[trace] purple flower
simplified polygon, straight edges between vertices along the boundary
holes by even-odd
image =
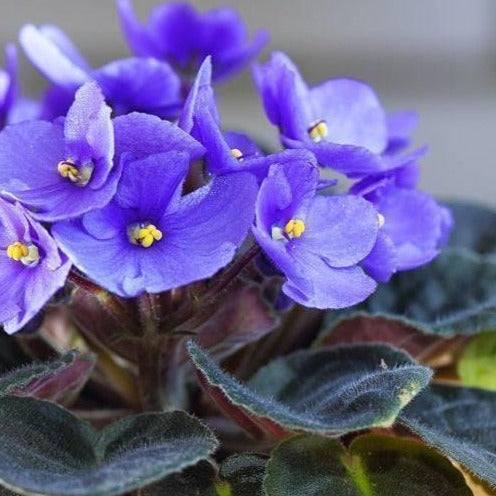
[[[350,192],[363,197],[374,204],[380,215],[381,223],[377,244],[364,263],[367,272],[378,281],[386,282],[394,272],[407,270],[419,267],[429,262],[438,255],[443,245],[447,242],[453,223],[450,210],[438,204],[429,194],[414,189],[419,176],[417,163],[413,162],[405,166],[394,168],[383,173],[370,176],[352,186]]]
[[[268,63],[254,66],[254,77],[268,117],[272,124],[278,127],[283,145],[289,148],[305,148],[311,150],[317,157],[320,164],[327,166],[353,177],[365,175],[385,168],[380,155],[385,151],[388,141],[388,133],[386,116],[373,90],[362,82],[349,79],[332,79],[312,88],[308,87],[296,67],[284,53],[276,52]]]
[[[174,150],[153,155],[126,163],[116,196],[105,208],[85,214],[81,220],[56,223],[53,228],[55,238],[77,267],[103,287],[124,297],[132,297],[145,292],[156,293],[169,290],[211,276],[231,261],[245,237],[253,218],[254,205],[257,189],[255,180],[250,174],[240,173],[217,178],[208,185],[185,196],[180,195],[189,169],[190,155],[183,151]]]
[[[59,122],[31,121],[8,126],[0,134],[0,186],[4,193],[16,199],[31,210],[33,217],[45,221],[54,221],[78,216],[92,209],[102,207],[107,204],[115,193],[121,170],[119,163],[113,166],[114,144],[114,135],[110,115],[111,109],[106,105],[99,87],[94,81],[86,84],[79,89],[63,125]]]
[[[117,5],[124,33],[131,50],[138,56],[151,56],[161,60],[165,60],[187,76],[197,71],[206,56],[212,56],[214,81],[223,79],[239,71],[253,58],[257,55],[268,41],[268,34],[263,30],[257,31],[253,40],[249,42],[247,28],[236,11],[228,7],[220,7],[202,14],[196,11],[194,7],[185,3],[164,3],[152,10],[146,26],[140,22],[133,9],[131,0],[118,0]]]
[[[177,115],[182,103],[179,78],[167,63],[151,58],[132,58],[114,61],[98,69],[92,69],[67,36],[57,27],[49,25],[38,28],[32,25],[26,25],[20,31],[20,42],[27,56],[37,68],[54,86],[45,94],[43,117],[55,117],[65,114],[68,104],[72,99],[75,91],[86,82],[93,80],[97,81],[115,114],[123,114],[133,111],[140,111],[154,114],[164,118]]]
[[[239,132],[221,130],[220,117],[215,101],[214,93],[211,83],[211,59],[207,57],[201,67],[189,93],[179,121],[179,126],[203,144],[206,150],[205,162],[208,173],[215,176],[243,171],[252,173],[260,183],[266,176],[270,166],[274,163],[279,162],[294,161],[294,153],[290,151],[285,151],[265,156],[257,144],[246,135]]]
[[[34,317],[54,294],[58,290],[63,286],[71,265],[66,256],[60,253],[55,242],[41,225],[33,220],[19,204],[13,205],[0,198],[0,285],[2,297],[0,304],[0,320],[3,324],[6,332],[11,334],[21,329],[30,319]]]
[[[411,135],[418,123],[418,115],[412,111],[404,111],[402,112],[397,112],[387,115],[388,141],[387,147],[385,153],[389,155],[396,154],[402,151],[410,145],[411,141]]]
[[[297,302],[309,307],[324,308],[341,308],[350,306],[363,300],[375,290],[377,284],[358,265],[371,251],[376,241],[379,225],[377,212],[372,204],[362,198],[351,195],[341,195],[325,196],[316,194],[318,182],[318,168],[314,157],[308,152],[301,150],[299,159],[291,163],[271,165],[268,177],[262,183],[256,205],[256,223],[253,232],[259,244],[275,265],[288,278],[283,287],[283,292]]]
[[[10,114],[15,103],[18,91],[17,78],[17,55],[15,45],[10,44],[5,47],[6,70],[0,69],[0,130],[10,121]]]

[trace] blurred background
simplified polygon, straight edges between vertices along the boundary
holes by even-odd
[[[239,9],[252,30],[265,26],[272,34],[272,41],[264,56],[271,50],[284,50],[294,59],[309,82],[316,83],[330,77],[344,76],[362,79],[372,84],[387,110],[416,109],[420,115],[420,125],[416,134],[416,144],[430,144],[430,152],[423,162],[423,188],[443,198],[467,198],[496,206],[496,0],[490,0],[263,0],[192,0],[202,10],[229,3]],[[87,58],[97,67],[114,58],[130,55],[120,34],[113,0],[0,0],[0,40],[2,44],[17,37],[18,28],[24,23],[54,23],[66,30]],[[276,134],[264,117],[248,73],[219,88],[224,126],[246,129],[260,139],[276,143]],[[24,60],[22,70],[25,92],[35,96],[44,82]],[[136,10],[144,17],[159,0],[135,0]]]

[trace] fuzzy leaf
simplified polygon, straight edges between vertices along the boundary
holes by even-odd
[[[367,345],[343,347],[320,351],[304,351],[278,359],[261,369],[245,386],[219,368],[209,355],[194,343],[190,343],[189,350],[201,383],[207,392],[221,408],[243,427],[253,434],[278,438],[285,437],[291,432],[300,431],[336,435],[376,426],[390,426],[402,408],[421,390],[428,384],[431,376],[430,369],[415,364],[409,356],[398,350],[382,345],[373,346]]]
[[[0,376],[0,396],[11,394],[22,396],[32,396],[57,402],[62,402],[72,399],[86,383],[90,376],[95,364],[96,359],[93,354],[82,354],[77,351],[73,350],[56,360],[44,363],[27,365],[21,368]]]
[[[426,333],[446,337],[476,334],[480,332],[496,329],[496,261],[462,249],[448,249],[427,267],[416,270],[397,274],[389,284],[383,286],[363,304],[348,310],[328,313],[325,329],[332,329],[344,319],[376,317]]]
[[[496,211],[478,204],[467,202],[452,202],[447,204],[453,214],[455,222],[453,231],[450,238],[450,246],[467,248],[482,254],[496,254]]]
[[[216,439],[211,432],[198,421],[184,412],[152,413],[126,417],[99,432],[94,431],[88,424],[55,404],[27,397],[6,396],[0,399],[0,484],[16,491],[56,496],[108,496],[121,494],[143,487],[194,464],[210,455],[217,447]]]
[[[158,482],[142,490],[140,494],[143,496],[163,496],[167,495],[180,496],[218,496],[215,487],[216,470],[209,461],[203,460],[193,467],[189,467],[178,473],[173,474]]]
[[[433,385],[417,397],[401,414],[399,418],[400,422],[417,434],[427,443],[437,448],[466,467],[470,472],[496,486],[496,393],[473,388],[467,388],[452,386]]]
[[[285,496],[291,494],[310,496],[332,495],[337,496],[412,496],[471,496],[471,492],[465,483],[463,476],[449,461],[434,450],[416,441],[386,436],[367,435],[356,438],[346,451],[340,441],[314,436],[305,435],[292,438],[281,443],[273,452],[268,464],[265,488],[267,496]]]
[[[219,496],[227,495],[225,496],[264,496],[263,485],[263,480],[265,473],[265,469],[267,460],[260,456],[252,454],[241,454],[239,455],[234,455],[225,460],[221,465],[219,474],[221,481],[216,488]]]

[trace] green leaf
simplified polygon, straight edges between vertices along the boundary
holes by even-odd
[[[215,487],[216,469],[210,462],[203,460],[193,467],[189,467],[178,473],[169,476],[155,484],[147,487],[141,491],[142,496],[163,496],[167,495],[180,496],[218,496]]]
[[[225,460],[221,465],[219,473],[221,480],[217,487],[218,496],[264,496],[263,485],[263,481],[267,460],[260,456],[252,454],[241,454],[239,455],[234,455]]]
[[[496,391],[496,376],[495,372],[496,356],[496,333],[492,332],[483,333],[473,338],[465,347],[457,365],[457,371],[462,383],[468,386],[473,386]]]
[[[433,262],[424,268],[397,274],[389,284],[383,286],[364,303],[349,310],[328,313],[324,334],[328,334],[344,319],[382,317],[387,326],[388,321],[396,325],[402,325],[425,333],[446,337],[475,334],[485,331],[496,329],[496,261],[465,250],[455,249],[448,249]]]
[[[23,396],[33,396],[38,398],[61,402],[69,400],[78,394],[89,378],[94,367],[96,359],[94,354],[82,354],[74,350],[51,362],[30,364],[0,376],[0,397],[5,395],[12,394]]]
[[[399,417],[399,421],[418,435],[427,443],[437,448],[466,467],[469,471],[496,486],[496,393],[479,389],[450,386],[432,385],[416,398],[405,409]]]
[[[450,209],[454,217],[455,223],[450,239],[450,246],[467,248],[482,254],[496,254],[496,211],[478,204],[467,202],[451,202],[447,204]]]
[[[303,351],[274,361],[262,369],[246,384],[241,384],[219,368],[209,355],[194,343],[189,343],[189,352],[196,367],[201,384],[218,405],[222,409],[243,427],[255,435],[281,438],[295,431],[336,435],[377,426],[390,426],[402,408],[421,390],[428,384],[431,376],[430,369],[416,364],[407,354],[389,347],[380,345],[374,346],[366,345],[343,347],[320,351]]]
[[[88,424],[55,404],[28,397],[7,396],[0,399],[0,484],[16,491],[46,495],[108,496],[122,494],[145,486],[195,464],[210,455],[217,448],[217,442],[212,433],[197,420],[184,412],[152,413],[126,417],[99,432],[94,431]]]
[[[469,496],[473,495],[465,482],[463,476],[449,461],[434,450],[416,441],[370,434],[356,438],[347,451],[338,440],[308,435],[297,436],[283,442],[274,450],[267,466],[265,488],[267,496],[285,496],[294,494],[309,496],[320,496],[324,495],[343,496]]]
[[[167,495],[180,496],[264,496],[263,489],[263,478],[265,471],[266,459],[258,455],[246,454],[238,454],[227,458],[221,465],[219,471],[209,462],[204,460],[194,466],[190,467],[179,473],[171,475],[157,483],[142,490],[141,495],[146,496],[163,496]]]

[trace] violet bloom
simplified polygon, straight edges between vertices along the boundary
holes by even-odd
[[[376,289],[376,282],[357,265],[370,253],[376,241],[379,225],[378,213],[370,202],[353,195],[341,195],[325,196],[316,194],[319,171],[314,157],[306,151],[306,158],[291,164],[275,164],[271,166],[268,177],[262,183],[256,205],[256,223],[253,232],[259,244],[278,269],[286,276],[287,280],[283,286],[283,292],[297,302],[309,307],[337,309],[347,307],[362,301]]]
[[[167,63],[151,58],[129,58],[112,62],[98,69],[92,69],[64,32],[55,26],[49,25],[38,28],[32,25],[25,25],[20,32],[20,42],[27,56],[40,72],[54,85],[45,95],[43,118],[63,116],[76,90],[83,84],[92,80],[97,81],[115,114],[123,114],[133,111],[152,113],[163,118],[177,115],[182,103],[179,78]]]
[[[11,334],[19,330],[28,323],[63,285],[70,269],[70,264],[66,256],[60,253],[55,242],[44,228],[30,217],[21,205],[17,204],[13,205],[0,198],[0,288],[2,296],[0,304],[0,321],[3,325],[6,332]]]
[[[192,6],[186,3],[176,2],[163,3],[152,10],[146,25],[141,24],[134,11],[131,0],[117,0],[117,5],[124,33],[131,50],[138,56],[151,56],[169,63],[182,73],[188,75],[195,73],[206,56],[212,55],[213,77],[216,81],[230,76],[239,71],[262,50],[268,41],[269,36],[265,30],[257,31],[253,40],[249,41],[247,27],[236,11],[229,7],[220,7],[201,14]]]
[[[213,89],[211,85],[211,58],[207,57],[200,68],[186,101],[179,122],[180,127],[189,133],[201,143],[206,148],[205,161],[207,172],[213,176],[241,172],[239,171],[249,172],[255,176],[259,183],[265,178],[271,164],[278,162],[294,161],[295,151],[284,151],[265,156],[259,146],[244,133],[221,130],[220,116],[216,104]]]
[[[120,164],[113,165],[114,145],[114,134],[110,116],[111,110],[105,103],[102,93],[95,82],[87,83],[79,89],[63,125],[61,122],[30,121],[9,126],[0,133],[0,186],[4,193],[16,199],[31,210],[33,217],[45,221],[54,221],[78,216],[92,209],[101,207],[107,204],[115,193],[120,175]]]
[[[18,90],[17,83],[17,56],[15,46],[10,44],[5,47],[5,70],[0,69],[0,130],[10,121],[10,115],[16,100]]]
[[[374,204],[380,215],[381,227],[376,245],[363,264],[367,272],[378,281],[386,282],[394,272],[417,268],[429,262],[438,255],[442,247],[448,240],[453,223],[450,210],[438,204],[429,194],[414,189],[418,180],[419,172],[417,164],[413,162],[405,166],[392,169],[383,173],[370,176],[352,186],[350,192],[361,196]]]
[[[190,155],[180,151],[169,151],[126,163],[116,196],[105,208],[85,214],[81,220],[56,223],[53,228],[55,238],[77,267],[100,285],[112,292],[125,297],[133,297],[144,292],[159,293],[211,276],[231,261],[246,235],[252,220],[257,187],[252,175],[241,173],[217,178],[208,185],[185,196],[180,195],[189,169]]]

